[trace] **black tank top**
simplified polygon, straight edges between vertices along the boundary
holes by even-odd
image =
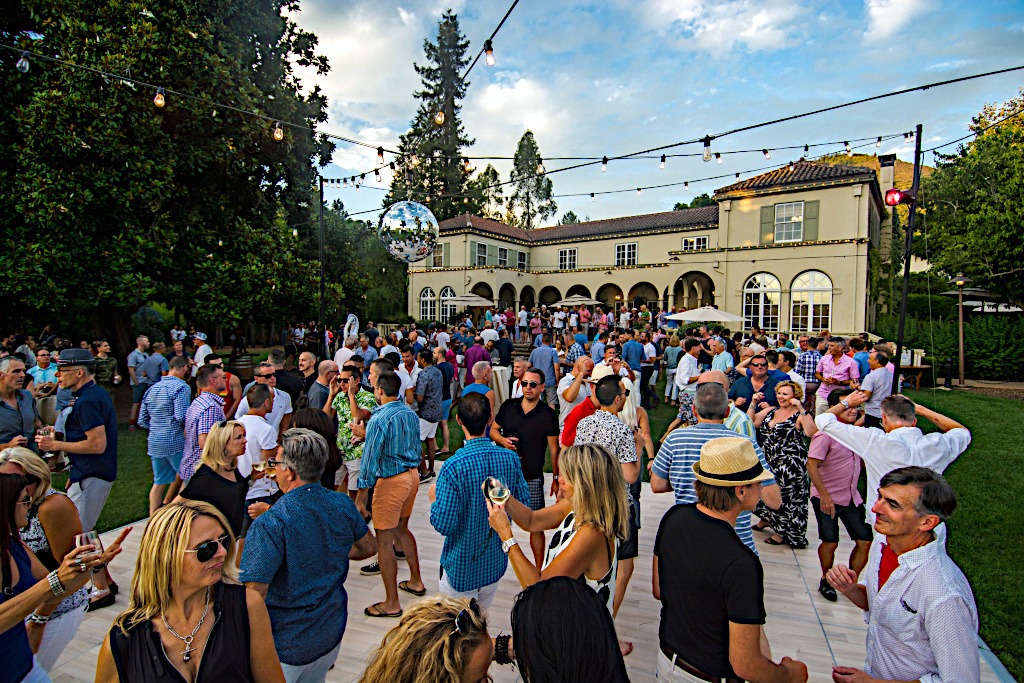
[[[212,612],[216,620],[210,635],[194,683],[209,681],[222,683],[253,681],[250,665],[250,633],[245,590],[244,586],[219,583],[214,586]],[[169,661],[163,651],[159,634],[153,630],[149,621],[129,629],[127,636],[115,625],[109,633],[112,654],[121,683],[181,683],[186,680]]]

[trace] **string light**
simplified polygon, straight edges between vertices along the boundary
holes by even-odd
[[[847,155],[851,155],[852,153],[852,149],[850,144],[849,141],[844,141],[844,145]]]
[[[218,246],[221,247],[223,246],[223,241],[224,240],[220,239],[218,241]]]
[[[660,169],[665,169],[666,163],[666,155],[662,153],[660,161]]]
[[[805,155],[809,153],[809,145],[807,144],[805,144],[803,150]]]
[[[19,60],[16,65],[17,70],[22,73],[28,73],[30,66],[29,58],[29,54],[27,51],[23,51]]]
[[[389,167],[393,174],[396,170],[396,168],[395,161],[394,163],[393,161],[389,163]]]
[[[762,148],[762,153],[765,159],[771,159],[771,155],[767,148],[763,149]]]
[[[380,165],[384,163],[384,149],[382,146],[377,148],[377,161]]]
[[[607,172],[608,157],[603,155],[602,160],[601,172]]]
[[[164,88],[161,87],[157,89],[153,102],[157,108],[163,108],[166,103],[165,92]]]
[[[292,231],[292,233],[293,237],[297,238],[298,236],[298,229],[296,228],[295,227]]]
[[[273,132],[273,136],[274,140],[279,142],[283,140],[285,135],[282,124],[279,120],[275,125],[275,128]]]
[[[595,200],[595,193],[591,192],[590,194],[590,198],[592,202]]]
[[[703,141],[703,153],[702,157],[704,162],[709,162],[711,159],[711,137],[706,135]]]
[[[787,165],[787,170],[791,172],[794,170],[794,165],[792,161],[789,161]]]
[[[471,165],[470,160],[467,156],[463,159],[464,167],[464,172],[466,173],[470,173],[472,169]]]
[[[688,181],[684,181],[684,190],[687,190],[689,185]]]
[[[484,44],[485,62],[487,66],[495,66],[495,60],[492,41],[490,39],[486,39]]]
[[[641,194],[641,188],[637,186],[636,191],[638,195]]]
[[[434,121],[437,126],[442,126],[445,120],[445,115],[443,110],[439,110],[434,117]]]
[[[720,165],[723,163],[723,159],[721,153],[715,152],[714,156],[718,164]]]
[[[382,177],[379,169],[375,169],[374,174],[375,172],[375,179],[378,183],[382,181]]]
[[[414,166],[418,166],[420,162],[420,161],[417,154],[413,153],[411,157],[411,164]]]
[[[543,174],[544,172],[544,168],[543,161],[541,157],[538,157],[537,162],[537,174]]]
[[[737,172],[736,171],[735,176],[738,180],[740,176],[740,174],[741,173]]]
[[[882,143],[882,139],[880,135],[877,139],[875,144],[876,148],[880,148]]]

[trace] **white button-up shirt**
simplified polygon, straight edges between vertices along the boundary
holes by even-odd
[[[877,490],[882,477],[894,469],[911,466],[922,466],[941,474],[971,443],[971,432],[965,428],[954,428],[945,433],[923,434],[919,427],[899,427],[887,433],[878,428],[866,428],[840,422],[834,414],[826,412],[814,418],[817,428],[862,457],[867,475],[866,505],[868,521],[873,524],[875,515],[870,511],[877,498]]]
[[[980,664],[977,639],[978,615],[972,590],[962,571],[946,554],[944,544],[937,540],[899,556],[899,564],[880,591],[878,577],[883,544],[887,543],[887,537],[878,534],[873,542],[865,575],[869,610],[864,614],[868,627],[865,670],[871,676],[885,680],[919,680],[923,683],[977,683],[980,679]]]

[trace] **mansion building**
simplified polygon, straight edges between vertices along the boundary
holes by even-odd
[[[713,206],[526,230],[467,213],[441,222],[435,254],[409,267],[408,313],[420,320],[449,320],[457,311],[450,299],[471,292],[496,302],[500,308],[550,304],[570,295],[583,294],[616,309],[642,298],[653,310],[676,307],[682,310],[710,304],[745,318],[744,328],[756,325],[770,331],[856,333],[873,327],[877,295],[870,291],[872,263],[887,257],[890,228],[878,178],[872,168],[803,161],[715,190]],[[882,159],[882,178],[891,184],[892,168]]]

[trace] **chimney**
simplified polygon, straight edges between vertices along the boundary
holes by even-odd
[[[893,188],[895,185],[894,177],[895,171],[896,154],[889,154],[887,155],[879,155],[878,159],[880,164],[879,183],[881,189],[883,193],[887,190]]]

